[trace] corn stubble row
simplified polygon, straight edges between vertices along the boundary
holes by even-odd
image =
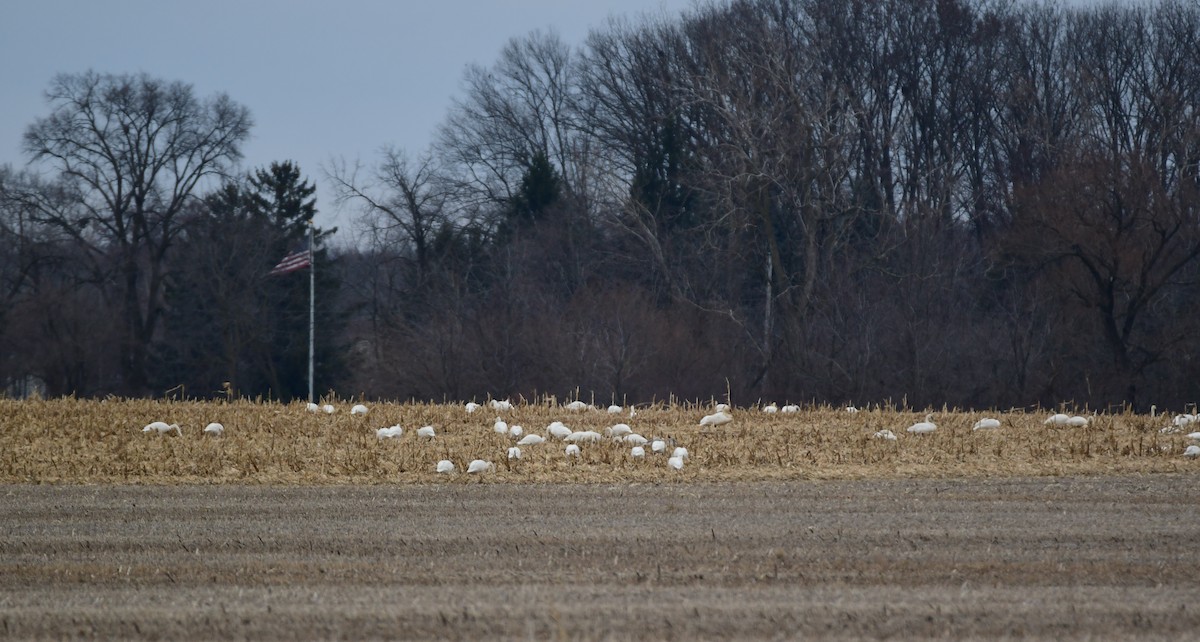
[[[309,413],[303,403],[205,402],[58,399],[22,401],[0,400],[0,483],[262,483],[275,484],[527,482],[592,483],[1114,474],[1200,471],[1200,462],[1179,457],[1187,437],[1160,432],[1163,420],[1135,414],[1098,415],[1084,428],[1047,427],[1044,412],[990,413],[1002,422],[998,430],[971,430],[982,412],[936,412],[937,431],[919,436],[904,430],[926,414],[878,407],[851,414],[839,409],[812,406],[795,413],[768,414],[754,408],[733,408],[731,423],[707,428],[697,422],[711,407],[685,404],[639,407],[634,417],[591,409],[574,413],[554,403],[518,404],[503,413],[486,407],[472,414],[458,404],[373,404],[366,415],[351,415],[349,402],[335,402],[336,413]],[[581,457],[565,457],[563,441],[548,437],[544,444],[523,448],[519,461],[505,457],[515,440],[491,429],[497,415],[529,432],[545,434],[547,425],[559,420],[574,430],[604,430],[620,421],[646,437],[660,437],[689,449],[688,463],[681,471],[667,467],[665,454],[632,458],[628,445],[608,439],[581,446]],[[180,424],[180,433],[144,433],[141,428],[154,420]],[[477,459],[494,462],[494,470],[482,475],[465,475],[468,462]],[[375,430],[397,424],[406,430],[398,439],[379,439]],[[440,476],[434,469],[440,460],[451,460],[459,473]],[[226,426],[220,437],[202,433],[210,421]],[[434,439],[418,438],[417,428],[429,425],[437,430]],[[897,440],[875,439],[872,435],[887,428],[898,434]]]

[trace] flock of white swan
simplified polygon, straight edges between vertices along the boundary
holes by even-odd
[[[672,448],[665,465],[675,470],[682,470],[689,455],[686,447],[676,445],[673,439],[658,437],[647,438],[637,433],[626,423],[616,423],[606,429],[604,435],[592,430],[574,431],[560,421],[553,421],[545,429],[546,436],[533,432],[527,432],[521,425],[510,425],[498,414],[492,426],[494,432],[515,439],[514,445],[506,448],[506,458],[519,461],[523,455],[522,448],[541,446],[551,439],[565,443],[564,456],[568,458],[581,457],[581,444],[594,444],[606,438],[627,445],[632,458],[645,459],[648,445],[650,455],[664,455]],[[731,408],[726,404],[717,404],[711,413],[700,418],[698,425],[704,427],[720,426],[734,421]],[[1044,424],[1053,427],[1087,427],[1090,423],[1087,417],[1056,413],[1045,419]],[[1181,433],[1200,421],[1200,413],[1174,416],[1171,424],[1161,429],[1162,434]],[[182,435],[179,424],[156,421],[144,426],[143,432],[163,435],[173,432]],[[923,421],[912,424],[905,431],[914,435],[930,434],[938,430],[931,412]],[[477,475],[494,471],[496,466],[489,460],[475,459],[467,465],[466,474]],[[400,438],[405,431],[399,424],[374,430],[379,440]],[[972,430],[997,430],[1003,425],[998,419],[986,417],[974,423]],[[780,407],[772,402],[760,409],[766,414],[799,412],[799,406],[787,405]],[[307,403],[307,412],[333,414],[337,411],[332,404]],[[453,474],[458,471],[451,460],[440,460],[434,468],[437,474]],[[416,429],[417,439],[434,440],[438,434],[431,424]],[[501,413],[513,410],[513,405],[508,400],[492,400],[488,403],[494,412]],[[569,411],[598,410],[590,404],[576,400],[562,406]],[[218,438],[226,430],[222,424],[214,422],[206,425],[202,432]],[[1181,455],[1192,460],[1200,457],[1200,444],[1190,444]],[[888,428],[873,433],[873,438],[894,441],[899,437]],[[366,416],[370,410],[364,404],[354,404],[350,410],[352,416]],[[463,408],[467,414],[474,414],[484,407],[480,404],[468,401]],[[624,408],[614,404],[605,409],[609,415],[623,414]],[[1200,431],[1185,434],[1189,440],[1200,442]],[[859,412],[853,405],[844,409],[851,414]],[[636,410],[631,408],[628,413],[630,420],[636,416]]]

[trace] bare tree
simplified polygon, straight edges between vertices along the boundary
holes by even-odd
[[[112,280],[112,296],[119,301],[123,328],[120,370],[127,393],[146,393],[149,351],[161,318],[165,258],[181,228],[177,217],[205,177],[222,175],[241,157],[240,144],[247,138],[251,124],[249,111],[222,94],[207,100],[196,99],[190,86],[180,82],[166,82],[143,75],[116,75],[90,73],[57,75],[46,94],[53,113],[32,123],[24,136],[24,148],[31,161],[53,169],[72,192],[75,200],[68,209],[43,201],[33,203],[38,218],[71,235],[87,252],[78,259],[86,261],[98,280]]]

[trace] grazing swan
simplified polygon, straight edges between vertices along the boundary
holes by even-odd
[[[435,430],[433,426],[428,425],[418,429],[416,433],[419,438],[432,439],[435,437]]]
[[[351,409],[351,414],[355,416],[362,416],[368,414],[368,409],[365,405],[361,404],[355,404]]]
[[[318,404],[312,402],[308,402],[306,408],[308,412],[313,413],[318,413],[321,409]]]
[[[507,449],[507,456],[509,460],[517,459],[521,459],[522,454],[519,447],[514,446]]]
[[[845,407],[845,411],[850,414],[855,414],[859,412],[859,409],[852,405]]]
[[[493,427],[494,431],[499,434],[508,434],[508,424],[499,417],[497,417]]]
[[[606,429],[606,431],[610,437],[619,438],[633,433],[631,427],[623,423],[618,423]]]
[[[221,423],[213,422],[207,425],[203,430],[204,433],[211,434],[215,436],[219,436],[224,432],[224,427]]]
[[[377,438],[381,439],[390,438],[397,438],[403,435],[403,428],[399,425],[392,425],[394,426],[377,429],[376,432]]]
[[[1074,427],[1086,427],[1089,423],[1087,418],[1080,416],[1072,416],[1067,420],[1067,425]]]
[[[972,430],[986,430],[999,428],[1001,424],[999,420],[992,418],[983,418],[975,423]]]
[[[1188,439],[1196,440],[1200,440],[1200,432],[1193,432],[1186,435]]]
[[[665,440],[658,439],[654,439],[651,444],[651,448],[652,452],[657,453],[665,452],[666,444]]]
[[[668,465],[672,468],[676,470],[682,470],[684,463],[684,457],[679,457],[673,456],[668,459]]]
[[[449,460],[442,460],[437,463],[436,468],[436,472],[442,474],[446,474],[454,472],[455,468],[454,464]]]
[[[477,459],[470,462],[467,471],[468,474],[478,474],[489,471],[494,469],[494,465],[487,461]]]
[[[716,426],[731,422],[732,418],[726,411],[720,410],[718,412],[705,416],[700,420],[699,425],[704,426]]]
[[[681,446],[675,448],[672,454],[672,457],[677,457],[681,459],[686,459],[690,456],[687,448]]]
[[[634,446],[631,450],[630,455],[634,458],[645,458],[645,449],[641,446]]]
[[[555,421],[548,425],[547,430],[552,436],[560,439],[564,439],[573,433],[572,431],[561,422]]]
[[[567,410],[575,412],[582,411],[591,407],[590,405],[578,400],[576,400],[569,403],[564,406]]]
[[[925,434],[934,432],[937,428],[936,424],[932,423],[932,414],[927,414],[925,420],[926,421],[916,423],[907,428],[907,432],[915,434]]]
[[[1200,457],[1200,446],[1192,444],[1186,447],[1183,454],[1185,457],[1193,459]]]
[[[469,415],[475,412],[480,409],[480,404],[473,402],[469,402],[465,404],[465,410]]]
[[[613,404],[607,408],[607,414],[620,414],[623,410],[622,406]]]
[[[632,433],[625,436],[623,440],[626,443],[636,446],[644,446],[649,440],[640,434]]]
[[[545,438],[539,435],[531,433],[526,435],[519,440],[516,444],[523,446],[543,444],[545,440]]]
[[[780,410],[781,413],[798,413],[800,409],[798,405],[791,404],[783,406]]]
[[[581,453],[579,446],[575,444],[571,444],[565,447],[565,452],[566,456],[570,457],[572,456],[579,457]]]
[[[336,411],[334,406],[330,404],[327,404],[322,407],[323,411],[327,414],[332,414]]]
[[[159,434],[165,434],[169,432],[174,431],[181,435],[181,431],[179,425],[174,423],[170,424],[159,421],[155,421],[145,426],[142,431],[145,433],[156,432]]]
[[[579,431],[571,433],[564,438],[564,441],[570,442],[587,443],[594,443],[600,441],[601,436],[598,432],[592,431]]]
[[[1066,425],[1070,420],[1070,416],[1060,413],[1056,413],[1047,418],[1044,422],[1045,425],[1050,425],[1059,426]]]
[[[882,429],[873,434],[873,439],[881,439],[893,441],[897,441],[897,436],[893,432],[888,429]]]
[[[507,411],[512,410],[513,407],[510,401],[506,400],[493,400],[489,403],[493,409],[499,411]]]
[[[763,412],[769,414],[773,414],[778,412],[778,407],[773,402],[763,407]]]

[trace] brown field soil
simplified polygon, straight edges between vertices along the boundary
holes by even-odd
[[[513,410],[499,413],[487,407],[469,415],[460,404],[372,404],[367,416],[351,416],[349,402],[339,401],[334,415],[308,413],[303,404],[182,402],[113,399],[25,401],[0,400],[0,483],[296,484],[445,483],[630,483],[965,477],[1042,476],[1200,472],[1200,461],[1182,457],[1189,429],[1163,434],[1172,419],[1127,413],[1090,415],[1087,428],[1052,428],[1042,424],[1048,412],[987,413],[1003,423],[998,430],[974,431],[971,426],[986,413],[948,411],[935,412],[936,433],[911,435],[904,430],[926,414],[877,407],[853,414],[826,407],[807,408],[795,414],[767,414],[758,409],[735,408],[732,423],[712,428],[697,425],[712,406],[666,405],[642,406],[634,417],[595,410],[572,412],[550,402],[517,405]],[[566,458],[562,441],[551,438],[543,445],[523,447],[521,460],[508,460],[507,451],[517,439],[492,431],[497,416],[529,433],[546,434],[548,423],[560,420],[573,430],[604,432],[619,421],[648,438],[658,436],[690,450],[682,472],[667,467],[667,454],[632,458],[629,445],[609,439],[582,445],[580,458]],[[141,428],[154,420],[180,424],[181,434],[145,434]],[[474,458],[494,462],[496,471],[479,477],[462,473]],[[406,431],[399,439],[378,439],[375,430],[397,424]],[[434,466],[442,459],[452,460],[460,473],[438,476]],[[204,425],[216,421],[226,426],[222,437],[204,435]],[[416,437],[417,428],[431,424],[438,434],[432,441]],[[871,437],[882,428],[896,433],[895,442]]]
[[[0,638],[205,639],[865,639],[1195,639],[1200,628],[1200,566],[1195,552],[1200,533],[1196,477],[1190,473],[1096,477],[607,484],[395,484],[298,486],[250,485],[0,485]]]

